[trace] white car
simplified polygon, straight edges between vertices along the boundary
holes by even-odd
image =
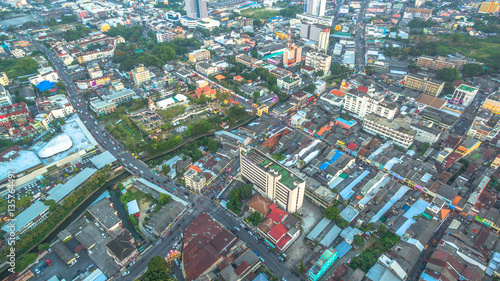
[[[123,273],[122,271],[122,276],[126,276],[130,274],[130,271],[124,271]]]

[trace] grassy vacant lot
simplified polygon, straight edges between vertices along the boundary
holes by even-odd
[[[244,10],[241,12],[243,16],[247,17],[251,17],[255,19],[268,18],[270,18],[279,15],[279,10],[268,10],[270,9],[263,7],[265,8],[252,9],[248,9]]]
[[[158,113],[162,115],[165,118],[171,118],[180,115],[185,112],[186,107],[182,105],[177,106],[173,107],[163,110],[158,110]]]

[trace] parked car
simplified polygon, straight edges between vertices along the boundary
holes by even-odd
[[[172,229],[168,234],[169,237],[173,232]]]
[[[123,273],[122,271],[122,276],[126,276],[130,274],[130,271],[124,271]]]

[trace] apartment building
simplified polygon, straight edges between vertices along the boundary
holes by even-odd
[[[368,95],[368,94],[356,89],[350,89],[347,93],[344,99],[344,109],[353,113],[359,117],[364,118],[368,114],[373,113],[379,116],[384,117],[390,120],[394,118],[399,108],[396,105],[385,102],[383,98],[377,99]]]
[[[91,63],[87,68],[88,74],[89,72],[90,79],[94,79],[99,78],[103,76],[103,72],[102,71],[97,63]]]
[[[306,58],[305,65],[311,67],[312,67],[317,71],[322,71],[326,74],[330,71],[331,61],[331,56],[326,55],[318,52],[311,51],[307,53]]]
[[[135,93],[133,90],[129,89],[122,89],[120,90],[104,97],[105,100],[113,102],[117,104],[119,104],[132,100],[135,95]]]
[[[290,47],[287,47],[283,54],[283,64],[285,67],[289,67],[294,65],[299,64],[302,62],[302,47],[295,46],[293,43]]]
[[[245,54],[240,54],[235,57],[235,61],[243,64],[247,66],[247,67],[254,68],[258,67],[258,62],[260,62],[260,61],[252,57]]]
[[[330,28],[325,28],[324,30],[320,32],[319,39],[317,46],[318,52],[322,53],[326,53],[328,49],[329,44],[330,32]]]
[[[189,60],[191,62],[199,62],[210,58],[210,51],[205,49],[198,49],[200,50],[196,50],[188,54]]]
[[[210,75],[217,73],[217,67],[210,63],[205,62],[201,62],[197,64],[196,65],[196,71],[208,77]]]
[[[494,13],[498,11],[499,7],[499,3],[497,2],[492,1],[490,2],[482,2],[478,10],[478,13]]]
[[[500,114],[500,92],[497,92],[487,97],[483,103],[482,107],[487,109],[493,112],[493,113]]]
[[[473,100],[479,89],[465,84],[463,84],[456,88],[453,94],[451,99],[447,102],[454,104],[464,106],[466,107],[470,105]]]
[[[5,86],[7,86],[9,83],[10,82],[5,72],[0,72],[0,85]]]
[[[295,74],[297,75],[289,75],[283,78],[278,78],[277,81],[277,86],[281,89],[287,91],[292,91],[300,88],[302,81],[300,75]]]
[[[327,37],[329,37],[330,30],[329,27],[321,24],[310,24],[305,22],[301,22],[301,27],[300,34],[301,38],[311,40],[316,42],[320,42],[320,38],[321,36],[325,37],[326,33],[328,33]]]
[[[290,213],[296,212],[302,207],[305,190],[305,180],[296,175],[275,161],[256,149],[246,149],[242,148],[240,151],[241,171],[243,177],[254,184],[254,189],[264,196],[270,199],[279,206]]]
[[[432,79],[426,76],[421,75],[417,74],[410,74],[405,77],[404,87],[415,90],[423,92],[432,96],[438,96],[442,91],[444,87],[445,82],[436,79]]]
[[[132,70],[132,75],[134,82],[136,86],[139,86],[145,82],[151,80],[150,71],[142,64],[137,67],[133,69]]]
[[[321,16],[325,16],[326,6],[326,0],[305,0],[304,4],[304,12],[313,15],[323,17]]]
[[[193,165],[193,166],[189,167],[187,171],[184,175],[186,186],[199,193],[203,188],[206,184],[206,179],[203,175],[201,170],[199,167]]]
[[[437,142],[442,132],[441,130],[430,127],[428,127],[418,123],[415,123],[410,125],[410,129],[416,132],[415,139],[416,140],[423,143],[429,143],[431,144]]]
[[[99,100],[95,100],[90,102],[90,108],[96,113],[100,115],[108,114],[109,113],[114,112],[114,111],[116,108],[116,103],[112,101],[105,101]]]
[[[428,56],[420,56],[417,61],[417,66],[421,67],[421,68],[429,70],[439,70],[443,68],[453,68],[462,69],[463,65],[468,61],[461,59],[455,58],[451,58],[438,56],[434,57]]]
[[[0,126],[5,126],[10,127],[14,124],[23,124],[29,121],[31,117],[31,113],[28,107],[25,102],[16,103],[11,105],[0,107]]]
[[[0,85],[0,107],[2,107],[7,106],[12,104],[12,98],[8,90],[5,89],[3,85]]]
[[[389,120],[385,118],[372,113],[369,113],[363,120],[363,129],[372,134],[377,135],[377,134],[389,139],[392,139],[396,144],[407,148],[412,145],[413,141],[415,140],[416,132],[410,129],[409,128],[411,122],[411,118],[403,117],[397,117],[392,120]]]

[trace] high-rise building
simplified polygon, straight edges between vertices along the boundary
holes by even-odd
[[[151,79],[149,71],[144,65],[140,65],[132,70],[132,74],[135,85],[139,86],[143,83],[150,80]]]
[[[283,54],[283,64],[285,67],[289,67],[301,62],[302,60],[302,47],[298,47],[293,44],[290,45],[292,46],[287,47]]]
[[[478,13],[493,13],[498,11],[499,7],[499,3],[497,2],[492,1],[490,2],[482,2],[479,8]]]
[[[326,0],[307,0],[305,1],[304,12],[314,15],[319,16],[323,16],[325,15],[326,5]]]
[[[188,17],[196,19],[198,18],[203,19],[201,18],[206,18],[208,17],[208,13],[206,0],[186,0],[185,3],[185,9]]]
[[[8,90],[6,90],[1,84],[0,87],[0,107],[9,106],[7,105],[12,105],[12,99]]]
[[[5,72],[0,72],[0,85],[5,86],[7,86],[9,84],[9,80]]]
[[[330,28],[325,28],[324,30],[320,32],[319,39],[319,41],[317,45],[318,49],[318,52],[322,53],[326,53],[328,49],[329,44],[330,32]]]
[[[327,26],[320,24],[310,24],[303,21],[302,23],[301,21],[301,26],[300,37],[304,39],[313,40],[311,41],[319,42],[320,40],[320,35],[327,29],[328,29],[328,33],[330,32],[329,28]]]
[[[240,151],[241,173],[244,178],[253,183],[254,189],[264,196],[270,199],[280,207],[291,213],[297,212],[302,207],[305,190],[305,181],[275,161],[256,149],[246,149],[242,148]]]

